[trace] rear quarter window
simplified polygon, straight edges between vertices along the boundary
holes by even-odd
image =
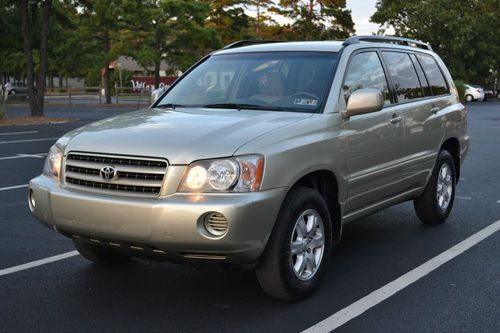
[[[433,95],[439,95],[448,94],[449,90],[443,75],[437,64],[435,60],[432,56],[422,55],[417,55],[417,58],[422,67],[430,86]]]

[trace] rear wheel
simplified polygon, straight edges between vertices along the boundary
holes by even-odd
[[[81,255],[88,260],[98,264],[106,265],[117,264],[121,263],[126,262],[130,260],[130,256],[120,254],[113,252],[108,249],[103,247],[95,246],[86,242],[81,241],[77,240],[73,240],[75,247],[80,254]]]
[[[9,93],[9,95],[16,95],[16,91],[15,90],[11,90]]]
[[[469,94],[465,96],[466,101],[468,102],[472,102],[474,99],[472,95]]]
[[[324,199],[317,191],[304,187],[297,187],[288,194],[283,204],[267,247],[256,270],[258,281],[265,292],[274,297],[287,300],[299,300],[310,296],[318,286],[323,275],[330,255],[332,244],[332,232],[329,213]]]
[[[456,178],[456,174],[454,160],[447,150],[442,150],[439,155],[435,166],[426,188],[421,196],[414,200],[414,204],[415,210],[419,218],[426,224],[439,224],[444,222],[449,215],[453,206],[455,194]]]

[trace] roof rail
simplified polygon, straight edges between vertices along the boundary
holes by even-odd
[[[362,42],[372,42],[391,43],[403,45],[413,47],[424,49],[432,51],[432,49],[430,45],[421,41],[401,37],[389,36],[352,36],[344,41],[343,44],[345,46]]]
[[[278,43],[283,41],[280,40],[240,40],[227,45],[221,49],[229,49],[241,47],[246,46],[261,44],[274,43]]]

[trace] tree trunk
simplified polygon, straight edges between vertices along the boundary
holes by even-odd
[[[260,14],[260,5],[257,1],[256,7],[257,11],[256,24],[256,36],[259,38],[261,38],[260,33],[260,19],[261,21]]]
[[[161,57],[157,62],[156,60],[154,65],[155,85],[155,89],[157,89],[159,88],[160,80],[160,73]]]
[[[26,61],[26,67],[28,94],[29,101],[31,113],[33,116],[37,114],[35,99],[34,89],[33,60],[33,55],[31,33],[31,23],[28,6],[28,0],[20,0],[20,8],[22,20],[22,26],[21,26],[23,38],[23,45]]]
[[[52,0],[45,0],[42,4],[42,20],[40,38],[40,63],[37,81],[37,92],[36,96],[37,112],[38,115],[43,116],[44,106],[44,98],[46,82],[46,77],[48,66],[48,46],[49,24],[51,13]]]
[[[42,16],[40,36],[40,62],[39,71],[36,80],[36,92],[34,85],[35,78],[34,75],[33,54],[32,37],[32,25],[31,27],[32,18],[35,14],[32,6],[31,15],[28,6],[28,0],[20,0],[20,6],[22,21],[22,31],[24,43],[23,43],[26,60],[26,66],[28,93],[31,112],[31,116],[43,116],[44,100],[44,95],[46,82],[46,76],[48,65],[48,45],[49,23],[51,12],[52,0],[46,0],[42,2]]]
[[[106,104],[110,104],[112,103],[111,98],[111,84],[110,75],[109,64],[110,66],[109,59],[109,55],[111,48],[111,43],[109,35],[109,32],[106,30],[104,33],[104,52],[106,60],[105,63],[104,84],[105,90]]]

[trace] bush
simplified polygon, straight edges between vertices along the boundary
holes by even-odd
[[[465,82],[462,80],[455,80],[454,82],[457,89],[458,94],[461,102],[464,103],[465,101],[465,90],[466,92]]]

